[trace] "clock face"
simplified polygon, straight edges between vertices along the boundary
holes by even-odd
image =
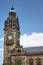
[[[8,39],[11,40],[12,40],[12,36],[8,36]]]

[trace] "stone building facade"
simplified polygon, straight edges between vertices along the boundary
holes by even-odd
[[[35,51],[31,52],[33,51],[29,52],[31,51],[27,51],[26,47],[24,50],[23,46],[20,46],[20,29],[18,17],[16,16],[16,12],[13,7],[12,5],[11,11],[10,9],[9,15],[5,21],[4,26],[4,59],[3,64],[8,63],[8,60],[12,62],[12,63],[16,63],[15,62],[19,64],[20,65],[43,65],[43,47],[41,52],[39,49],[37,53],[37,51],[33,52]],[[34,47],[34,49],[35,49],[35,48]]]

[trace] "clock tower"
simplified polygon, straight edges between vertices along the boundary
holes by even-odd
[[[20,29],[18,17],[16,16],[16,12],[14,8],[12,7],[14,6],[12,6],[8,16],[6,20],[5,19],[4,28],[4,56],[3,65],[43,65],[43,50],[42,52],[43,48],[43,47],[39,47],[29,48],[22,48],[24,47],[20,45]]]
[[[9,59],[10,60],[11,60],[11,56],[15,51],[15,49],[20,47],[19,40],[20,42],[20,30],[18,17],[16,16],[16,12],[13,7],[12,5],[11,11],[10,9],[9,15],[5,21],[4,26],[4,63],[7,63]]]

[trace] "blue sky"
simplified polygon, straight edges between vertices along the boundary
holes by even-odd
[[[6,18],[7,18],[9,12],[12,5],[12,3],[15,9],[20,22],[21,34],[27,33],[28,34],[34,32],[43,32],[43,0],[1,0],[0,3],[0,29],[1,33],[0,31],[1,36],[0,34],[1,38],[3,34],[3,27],[2,27]]]
[[[8,16],[8,14],[12,6],[12,5],[14,6],[16,13],[19,19],[19,23],[20,23],[20,30],[21,30],[21,43],[23,38],[24,39],[25,40],[26,39],[26,41],[25,42],[29,43],[28,42],[31,43],[31,41],[30,40],[32,40],[32,44],[30,46],[33,45],[34,46],[34,44],[33,43],[35,43],[36,44],[36,38],[37,38],[37,43],[41,43],[42,45],[43,41],[42,40],[43,40],[43,0],[0,0],[0,56],[1,58],[0,58],[0,61],[1,62],[0,65],[2,64],[3,56],[2,54],[3,54],[3,50],[1,50],[3,48],[3,37],[4,37],[4,30],[3,29],[4,28],[4,22]],[[27,46],[24,44],[24,40],[22,44],[24,44],[24,46]],[[28,39],[29,39],[29,41],[27,42]],[[35,36],[35,38],[33,36]],[[33,41],[35,39],[35,41]],[[24,39],[25,36],[25,39]],[[40,42],[39,39],[40,39]],[[36,46],[37,46],[37,45]]]

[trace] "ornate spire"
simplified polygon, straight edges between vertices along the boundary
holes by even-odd
[[[16,12],[13,6],[13,4],[10,11],[11,12],[13,12],[11,11]]]
[[[12,4],[11,10],[14,10],[14,8]]]

